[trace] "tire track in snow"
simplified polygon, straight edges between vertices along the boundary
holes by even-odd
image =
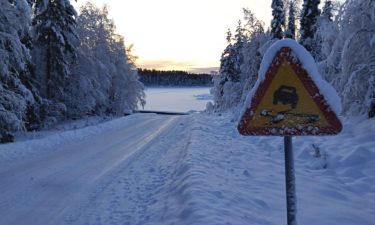
[[[14,225],[31,224],[66,224],[65,218],[67,214],[71,214],[71,210],[78,207],[90,197],[90,192],[99,184],[125,162],[130,160],[132,156],[145,150],[156,139],[172,126],[177,121],[178,117],[154,116],[156,117],[146,117],[144,121],[140,120],[138,124],[108,133],[92,137],[79,142],[66,145],[51,153],[40,156],[0,171],[0,225]]]
[[[69,224],[88,224],[93,225],[98,224],[127,224],[131,225],[138,224],[169,224],[173,221],[177,221],[178,213],[175,211],[182,211],[178,206],[183,204],[174,193],[175,183],[179,178],[177,172],[185,160],[188,148],[190,144],[191,132],[189,128],[191,121],[191,117],[187,116],[183,116],[160,136],[160,139],[155,139],[147,146],[119,169],[117,173],[114,173],[107,183],[102,185],[86,204],[88,209],[81,213],[72,215],[69,220]]]

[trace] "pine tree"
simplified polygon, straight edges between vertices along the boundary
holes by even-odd
[[[230,29],[228,29],[227,32],[226,40],[228,45],[231,45],[232,39],[232,33]]]
[[[234,70],[233,68],[234,66],[232,62],[231,57],[233,55],[232,34],[231,30],[229,29],[228,29],[226,37],[227,45],[223,52],[221,56],[220,61],[219,75],[215,77],[214,78],[214,87],[211,91],[214,97],[214,104],[216,108],[222,108],[224,104],[223,102],[224,90],[224,86],[229,80],[228,81],[228,76],[227,74]]]
[[[239,82],[240,80],[240,67],[243,61],[243,49],[245,41],[244,28],[242,27],[242,23],[239,19],[234,38],[233,51],[233,59],[232,59],[234,66],[233,64],[234,69],[231,74],[227,74],[229,75],[229,80],[233,81],[234,82]]]
[[[234,47],[232,43],[232,34],[230,30],[228,30],[226,39],[228,44],[226,48],[224,50],[221,56],[220,62],[220,68],[219,73],[222,78],[222,83],[224,83],[227,81],[231,80],[235,73],[235,66],[234,61],[235,55]]]
[[[333,21],[333,5],[331,0],[326,0],[323,7],[322,13],[322,17],[323,17],[327,20],[331,22]]]
[[[245,41],[244,36],[243,29],[240,21],[239,20],[234,38],[232,38],[231,30],[228,30],[227,35],[227,40],[228,44],[222,54],[219,74],[223,77],[223,82],[230,81],[235,82],[239,82],[240,68],[239,68],[242,61],[242,49]],[[234,42],[232,45],[232,40]]]
[[[256,19],[253,13],[248,9],[244,9],[244,17],[245,23],[243,27],[239,21],[234,38],[229,30],[227,36],[228,45],[223,52],[221,60],[219,75],[214,78],[214,86],[211,92],[214,97],[214,106],[209,108],[221,111],[235,107],[245,100],[247,94],[254,84],[257,78],[257,75],[261,60],[264,52],[261,49],[271,41],[271,36],[266,34],[265,34],[262,22]]]
[[[295,39],[296,33],[296,25],[295,27],[296,19],[296,13],[297,9],[296,2],[294,1],[289,1],[288,4],[288,23],[286,33],[285,31],[285,36],[286,38]]]
[[[332,1],[325,1],[322,13],[317,19],[316,26],[316,31],[314,37],[314,48],[312,52],[314,55],[316,61],[319,62],[325,60],[330,53],[336,39],[339,31],[339,27],[337,26],[337,22],[333,22],[333,10],[334,10],[333,6]]]
[[[62,102],[64,98],[64,89],[67,85],[67,81],[70,75],[69,65],[74,57],[77,39],[75,31],[76,27],[76,12],[71,4],[69,0],[35,0],[34,6],[33,31],[34,46],[33,56],[38,76],[37,77],[37,84],[43,96],[56,102]]]
[[[318,7],[320,3],[320,0],[304,0],[303,5],[300,23],[301,28],[300,29],[301,36],[300,41],[300,43],[309,51],[314,55],[314,37],[316,30],[316,25],[317,19],[320,14],[320,10]]]
[[[274,39],[282,39],[284,35],[283,30],[285,27],[285,21],[284,4],[284,0],[272,0],[272,6],[271,4],[273,18],[271,22],[271,33]]]

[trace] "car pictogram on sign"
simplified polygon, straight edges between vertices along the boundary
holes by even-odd
[[[295,109],[297,105],[298,101],[298,97],[295,86],[293,87],[282,85],[274,92],[273,97],[273,104],[275,105],[279,103],[280,102],[285,105],[290,104],[293,109]]]

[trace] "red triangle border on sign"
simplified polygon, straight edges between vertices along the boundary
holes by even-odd
[[[265,75],[265,79],[261,82],[252,99],[250,107],[246,109],[246,110],[238,125],[239,132],[243,135],[261,135],[284,136],[327,135],[334,135],[338,133],[342,130],[342,126],[341,122],[326,101],[313,80],[311,78],[303,67],[298,57],[294,57],[292,49],[289,47],[282,47],[277,53],[269,67]],[[310,96],[315,96],[312,98],[328,122],[330,126],[321,127],[317,130],[315,129],[311,129],[311,126],[291,127],[282,127],[278,128],[270,127],[252,127],[250,128],[246,125],[253,119],[253,113],[257,108],[275,76],[282,64],[283,60],[287,60],[290,64],[297,76],[305,87]]]

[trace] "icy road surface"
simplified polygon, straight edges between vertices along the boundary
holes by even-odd
[[[187,118],[172,116],[142,116],[142,120],[130,120],[128,124],[114,131],[90,137],[80,141],[66,144],[59,146],[53,151],[23,160],[19,160],[12,164],[2,164],[0,172],[0,225],[61,224],[73,222],[81,213],[85,213],[91,218],[90,210],[86,210],[94,207],[90,204],[107,204],[108,209],[119,210],[117,204],[123,204],[122,211],[110,212],[111,217],[118,217],[120,225],[129,222],[127,216],[142,212],[141,208],[150,204],[148,196],[150,192],[159,186],[161,182],[165,182],[165,177],[168,173],[168,167],[161,171],[157,167],[167,154],[170,160],[178,160],[188,144],[189,134],[181,124],[186,123]],[[141,186],[121,184],[122,180],[127,177],[136,184],[137,180],[148,179],[150,186]],[[119,194],[125,195],[130,192],[142,196],[135,206],[128,202],[135,200],[130,198],[118,201],[125,196],[115,196]],[[101,217],[96,217],[88,223],[109,224],[103,221],[100,223]],[[113,196],[100,199],[103,190],[109,191]],[[125,189],[116,194],[111,186],[121,186]],[[145,166],[153,166],[154,171],[141,171]],[[128,208],[129,205],[138,208]],[[155,172],[160,176],[154,177]],[[172,161],[169,166],[174,166]],[[144,164],[139,167],[140,162]],[[94,201],[99,198],[99,202]]]

